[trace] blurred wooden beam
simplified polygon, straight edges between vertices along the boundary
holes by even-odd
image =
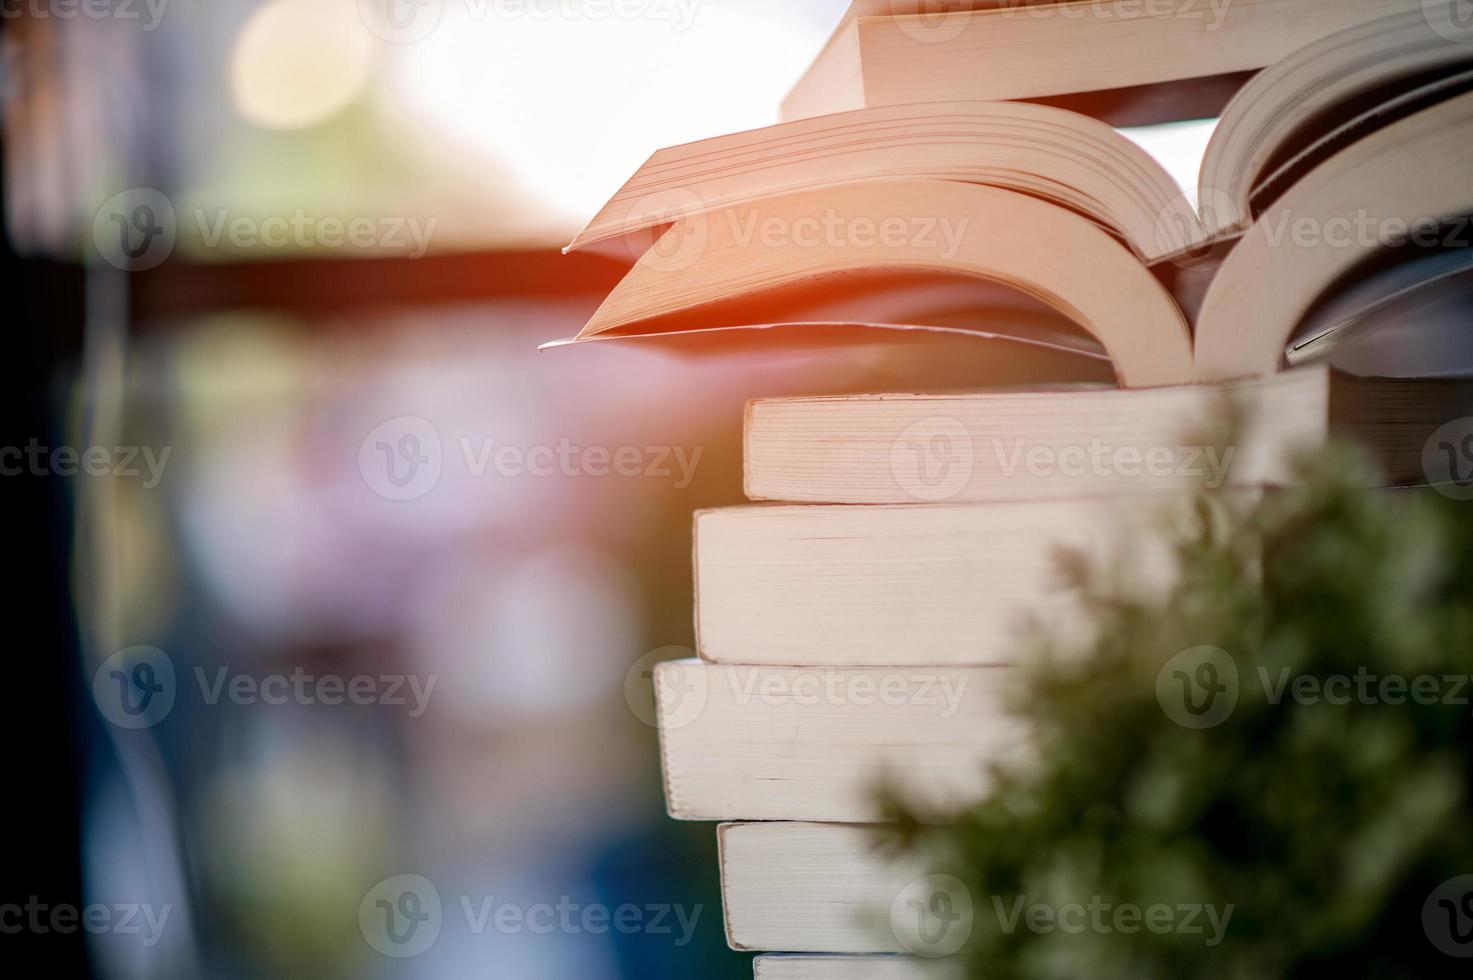
[[[130,320],[138,330],[147,331],[176,320],[209,313],[244,310],[282,312],[308,316],[405,307],[443,306],[495,299],[560,299],[603,296],[621,279],[628,266],[610,259],[581,252],[563,255],[555,250],[462,253],[419,258],[310,258],[203,264],[174,260],[131,277]]]

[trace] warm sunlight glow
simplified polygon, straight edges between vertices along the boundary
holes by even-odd
[[[822,40],[818,33],[775,29],[771,20],[723,4],[669,4],[651,6],[666,16],[582,18],[575,16],[496,16],[494,5],[478,12],[474,4],[445,11],[445,22],[427,38],[401,48],[395,84],[406,110],[436,125],[455,143],[509,172],[516,186],[538,195],[537,204],[575,223],[586,221],[655,148],[776,122],[778,104]]]
[[[1197,204],[1198,175],[1207,145],[1217,125],[1217,119],[1187,121],[1121,129],[1121,133],[1151,154],[1186,192],[1193,205]]]
[[[248,121],[271,129],[299,129],[318,124],[338,113],[357,96],[368,79],[375,49],[373,39],[364,29],[351,4],[335,0],[270,0],[252,15],[238,36],[231,65],[233,97],[238,112]]]

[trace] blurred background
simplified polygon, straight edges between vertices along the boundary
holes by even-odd
[[[117,977],[749,977],[748,958],[725,948],[712,828],[665,818],[647,670],[691,647],[690,513],[741,502],[741,411],[749,397],[1110,378],[1106,364],[1021,347],[912,337],[812,348],[755,339],[728,345],[599,344],[539,353],[538,344],[574,335],[629,262],[558,250],[654,148],[766,124],[848,5],[842,0],[10,0],[3,7],[3,215],[18,398],[4,460],[11,526],[17,705],[5,716],[15,750],[0,943],[31,942],[59,975]],[[411,959],[386,955],[364,920],[401,874],[441,905],[437,936]],[[429,906],[387,903],[410,926]]]

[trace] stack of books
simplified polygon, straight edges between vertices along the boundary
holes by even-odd
[[[1415,362],[1418,312],[1430,298],[1471,279],[1465,216],[1473,213],[1465,156],[1473,138],[1473,38],[1449,5],[1397,0],[1236,0],[1231,4],[1011,4],[979,0],[909,15],[897,4],[859,2],[788,101],[784,124],[656,152],[569,247],[636,241],[637,262],[578,337],[580,341],[759,326],[831,324],[845,294],[871,298],[842,322],[888,328],[957,330],[926,318],[934,293],[895,283],[975,283],[974,332],[1109,358],[1119,386],[755,400],[745,418],[746,506],[695,515],[697,659],[660,665],[654,678],[668,809],[674,819],[718,821],[725,923],[733,949],[759,951],[757,977],[942,977],[989,903],[938,867],[874,847],[882,779],[924,807],[962,806],[987,794],[987,763],[1028,758],[1028,741],[1001,698],[1026,616],[1086,641],[1087,622],[1055,572],[1060,547],[1105,561],[1145,589],[1167,581],[1172,559],[1150,526],[1201,487],[1262,487],[1286,480],[1290,454],[1342,434],[1367,447],[1389,487],[1466,479],[1473,457],[1473,384],[1454,377],[1355,377],[1326,364],[1377,335]],[[1156,117],[1180,118],[1212,78],[1235,87],[1207,152],[1195,205],[1155,161],[1090,109],[1145,102]],[[860,285],[884,276],[888,302]]]

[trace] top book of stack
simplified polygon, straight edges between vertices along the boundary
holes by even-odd
[[[619,190],[569,248],[621,242],[638,261],[579,333],[578,341],[774,325],[811,327],[838,324],[958,332],[935,301],[901,294],[859,302],[855,286],[871,275],[972,281],[965,330],[1110,360],[1121,388],[1148,388],[1266,377],[1326,355],[1372,320],[1410,296],[1425,298],[1468,275],[1466,237],[1473,201],[1465,160],[1473,114],[1473,32],[1442,0],[1334,0],[1237,0],[1212,44],[1257,37],[1272,10],[1283,31],[1273,44],[1254,49],[1261,65],[1285,46],[1328,31],[1255,75],[1225,109],[1205,153],[1196,190],[1187,192],[1141,147],[1099,119],[1028,101],[981,101],[960,69],[945,91],[904,93],[905,98],[946,97],[953,101],[852,109],[659,151]],[[1021,18],[1030,31],[1051,22],[1014,9],[964,11],[962,37]],[[1062,78],[1088,62],[1046,45],[1032,56]],[[1101,26],[1068,20],[1112,64],[1118,53]],[[909,40],[931,73],[944,43]],[[1151,12],[1151,2],[1102,8],[1095,1],[1047,7]],[[1371,280],[1385,263],[1397,265],[1396,277]],[[991,74],[1004,55],[972,66]],[[1429,373],[1397,366],[1399,377]],[[1207,56],[1193,70],[1217,70]]]
[[[783,119],[791,120],[863,108],[951,100],[1046,100],[1123,125],[1215,116],[1246,73],[1264,68],[1321,37],[1379,17],[1422,9],[1422,0],[1069,0],[855,0],[840,26],[783,105]]]

